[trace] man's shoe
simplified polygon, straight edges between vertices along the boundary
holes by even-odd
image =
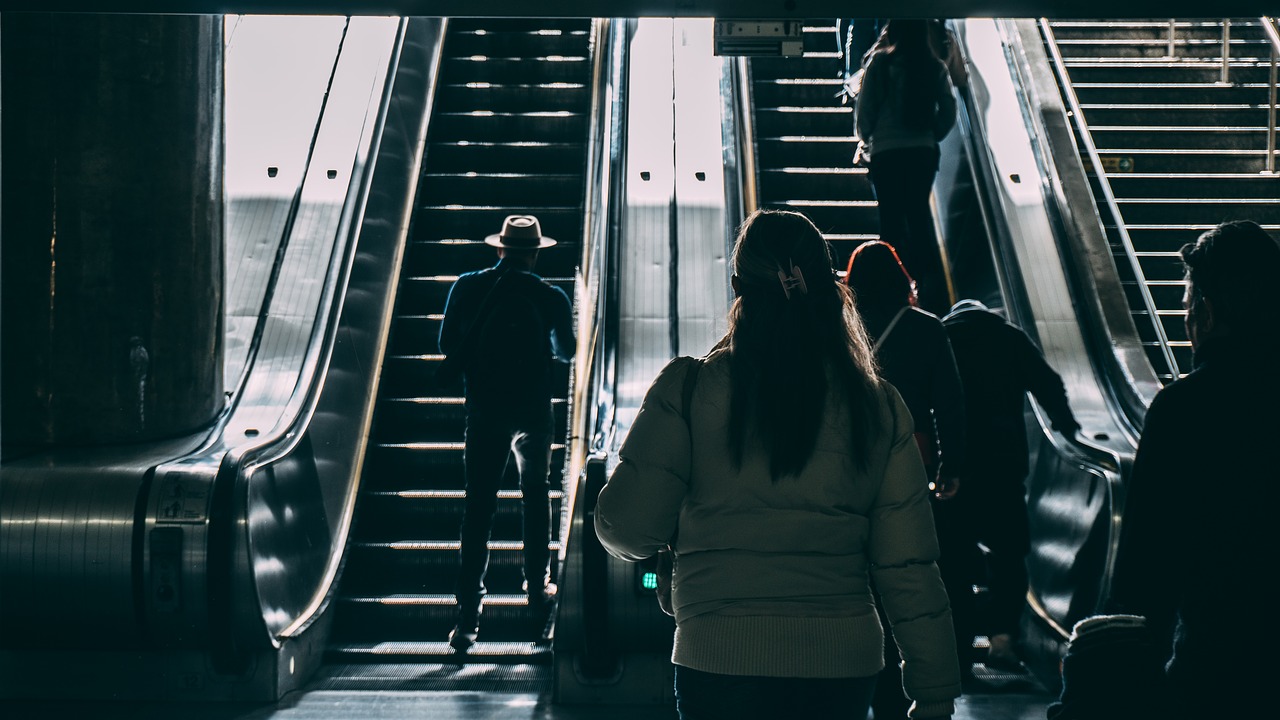
[[[541,593],[537,596],[529,594],[529,604],[532,607],[538,604],[545,606],[550,605],[555,599],[558,593],[558,586],[552,582],[547,582],[543,587]],[[527,579],[522,585],[522,589],[525,593],[529,592]]]
[[[1025,669],[1016,653],[1011,635],[1006,634],[997,634],[990,637],[987,657],[984,663],[988,668],[1012,672],[1023,672]]]
[[[479,607],[474,611],[460,610],[457,623],[449,635],[448,640],[449,645],[459,652],[465,652],[476,643],[478,635],[478,629]]]
[[[457,652],[466,652],[469,648],[475,644],[478,636],[478,624],[471,624],[460,621],[458,625],[450,632],[448,642]]]

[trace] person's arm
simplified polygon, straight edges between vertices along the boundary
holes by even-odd
[[[446,300],[445,309],[438,336],[438,343],[441,353],[448,355],[458,350],[464,337],[469,315],[475,310],[470,305],[470,284],[467,279],[461,278],[451,286]]]
[[[881,74],[887,71],[887,58],[882,54],[876,53],[869,56],[863,71],[861,83],[855,106],[855,135],[865,143],[869,141],[874,134],[883,98],[879,91],[883,84]]]
[[[941,66],[938,76],[936,95],[938,102],[937,113],[935,117],[934,135],[936,140],[942,140],[954,125],[956,120],[957,105],[950,76],[945,66]]]
[[[969,77],[963,51],[960,46],[959,38],[953,30],[946,28],[947,44],[947,54],[946,63],[952,85],[958,90],[968,87]]]
[[[960,693],[960,673],[948,597],[937,566],[939,551],[925,480],[924,466],[913,435],[912,417],[895,389],[888,392],[893,410],[892,445],[882,484],[869,517],[868,557],[873,580],[903,659],[902,682],[907,695],[920,707],[915,717],[945,716],[950,704]]]
[[[1014,328],[1020,337],[1020,353],[1025,372],[1025,385],[1049,416],[1053,428],[1069,439],[1074,438],[1080,427],[1070,407],[1065,387],[1060,375],[1051,367],[1029,338],[1021,330]]]
[[[688,358],[677,358],[669,363],[653,381],[619,451],[619,461],[597,499],[594,524],[598,538],[610,554],[623,560],[636,561],[650,557],[669,547],[676,533],[680,510],[687,493],[691,461],[689,431],[681,412],[684,379],[692,361]]]
[[[572,307],[567,294],[559,287],[551,286],[553,290],[552,336],[553,340],[552,345],[554,355],[562,359],[567,360],[573,357],[576,351],[576,340],[573,322]]]
[[[1112,609],[1144,616],[1155,632],[1167,639],[1171,634],[1178,602],[1177,580],[1184,572],[1179,566],[1188,555],[1179,549],[1179,539],[1189,531],[1175,525],[1180,515],[1176,507],[1190,486],[1181,467],[1182,448],[1196,441],[1180,429],[1179,414],[1169,408],[1167,393],[1158,394],[1148,410],[1125,497],[1110,602]],[[1203,482],[1202,477],[1190,482]]]

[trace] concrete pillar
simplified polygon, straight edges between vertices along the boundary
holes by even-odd
[[[222,162],[223,37],[221,16],[6,13],[0,19],[0,65],[3,69],[0,162],[0,289],[0,438],[6,448],[135,443],[185,434],[210,423],[224,404],[222,372],[224,284]]]

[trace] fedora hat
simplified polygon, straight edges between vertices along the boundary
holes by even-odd
[[[487,236],[484,241],[491,246],[510,249],[542,249],[556,245],[556,240],[542,235],[538,219],[531,215],[511,215],[506,217],[500,233]]]

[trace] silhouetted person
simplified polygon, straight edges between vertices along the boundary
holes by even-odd
[[[835,281],[827,246],[817,228],[798,212],[758,211],[745,220],[734,247],[732,285],[735,292],[726,344],[703,359],[675,358],[654,380],[619,452],[619,462],[597,500],[594,528],[608,552],[624,560],[641,560],[674,545],[672,601],[676,623],[674,646],[677,709],[682,720],[864,717],[884,658],[882,630],[869,584],[873,577],[904,658],[903,682],[917,718],[950,718],[960,686],[947,599],[935,563],[938,552],[923,469],[909,412],[896,391],[877,376],[871,348],[846,288]],[[696,370],[687,413],[683,412],[686,379]]]
[[[557,588],[550,581],[550,507],[548,493],[553,421],[552,404],[554,359],[572,357],[575,344],[571,306],[565,293],[533,273],[539,250],[554,245],[556,240],[542,235],[538,219],[532,216],[516,215],[506,217],[500,233],[488,236],[485,242],[497,248],[499,262],[494,267],[461,275],[450,290],[439,335],[440,349],[463,369],[467,420],[464,454],[466,487],[465,508],[461,531],[460,571],[457,582],[458,619],[448,643],[461,652],[476,642],[489,556],[488,542],[492,532],[499,485],[510,456],[514,459],[522,489],[524,578],[535,621],[544,620]]]
[[[941,549],[939,564],[944,583],[953,601],[965,602],[972,593],[964,593],[970,586],[962,566],[953,556],[959,546],[951,531],[952,511],[947,506],[960,488],[959,477],[967,463],[965,456],[964,398],[961,381],[945,330],[937,316],[916,307],[915,283],[892,246],[880,241],[868,241],[859,246],[850,257],[846,277],[875,348],[876,357],[885,378],[898,390],[915,421],[915,432],[935,499],[933,515]],[[897,674],[897,648],[886,642],[886,668],[882,674],[874,703],[877,720],[905,717],[907,708]],[[959,607],[961,617],[970,611]]]
[[[1194,370],[1160,390],[1148,409],[1124,502],[1111,599],[1117,608],[1143,616],[1162,639],[1171,696],[1185,718],[1272,717],[1276,707],[1269,690],[1280,673],[1280,625],[1275,620],[1275,511],[1272,495],[1280,477],[1275,448],[1280,432],[1280,387],[1275,371],[1280,343],[1280,298],[1275,289],[1280,273],[1280,247],[1260,226],[1248,220],[1220,224],[1180,250],[1186,273],[1186,323],[1194,353]]]
[[[1071,440],[1080,428],[1070,409],[1064,384],[1027,334],[977,300],[963,300],[943,319],[965,391],[967,462],[962,488],[950,509],[957,521],[954,531],[966,547],[958,549],[971,564],[966,567],[970,583],[983,580],[977,546],[980,541],[988,550],[986,580],[989,591],[988,611],[990,646],[988,665],[1016,667],[1020,664],[1014,650],[1029,584],[1025,559],[1030,549],[1025,480],[1029,467],[1024,403],[1027,392],[1032,394],[1051,419],[1053,428]],[[963,633],[959,641],[971,644],[976,631],[973,617],[963,617],[957,609],[957,626]]]
[[[876,44],[867,56],[855,110],[855,135],[860,139],[879,208],[880,238],[894,246],[921,285],[921,307],[941,316],[951,304],[929,202],[940,159],[939,142],[956,122],[956,103],[947,67],[934,51],[927,20],[895,18],[887,22]]]
[[[967,88],[969,79],[966,62],[956,33],[949,27],[944,19],[937,18],[927,20],[930,36],[931,46],[937,56],[946,66],[952,85],[958,90]]]

